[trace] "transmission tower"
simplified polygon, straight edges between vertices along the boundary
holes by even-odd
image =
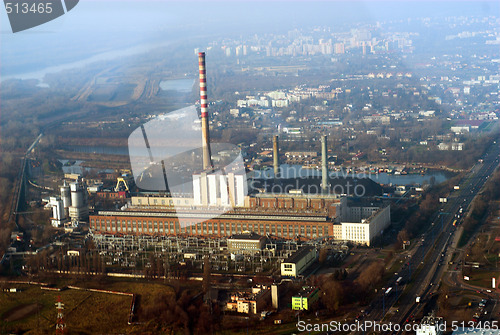
[[[63,311],[64,309],[64,305],[60,296],[58,296],[57,301],[57,303],[55,304],[57,312],[56,331],[56,335],[61,335],[65,334],[65,330],[64,315]]]

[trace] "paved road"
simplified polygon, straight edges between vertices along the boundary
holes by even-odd
[[[421,239],[416,249],[404,265],[402,270],[387,283],[386,287],[393,287],[393,293],[387,295],[380,293],[367,310],[363,320],[390,322],[401,324],[411,322],[412,316],[417,314],[424,304],[415,302],[416,297],[420,297],[422,302],[426,301],[436,292],[444,274],[452,253],[450,246],[453,241],[456,228],[452,224],[453,220],[461,221],[471,202],[497,167],[499,162],[500,147],[496,142],[487,151],[483,157],[483,162],[476,163],[469,173],[462,181],[460,185],[460,190],[452,192],[446,204],[437,212],[433,215],[431,226]],[[397,300],[397,292],[401,292],[403,288],[398,288],[396,281],[398,277],[403,277],[402,282],[411,285],[399,301],[399,311],[386,318],[387,312]],[[353,334],[363,334],[360,332],[353,332]]]

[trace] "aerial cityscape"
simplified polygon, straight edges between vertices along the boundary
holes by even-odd
[[[0,58],[0,334],[500,334],[500,95],[500,5],[496,2],[438,1],[434,3],[359,1],[229,2],[113,1],[61,2],[63,17],[17,33],[11,12],[22,2],[4,3]]]

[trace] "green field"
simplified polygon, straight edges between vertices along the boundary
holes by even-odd
[[[22,292],[0,292],[0,333],[53,334],[55,330],[56,312],[55,304],[59,295],[65,305],[64,312],[67,334],[120,333],[132,333],[133,326],[128,325],[128,317],[132,297],[110,294],[67,289],[59,292],[43,290],[38,285],[6,284],[2,287],[17,288]],[[141,297],[141,305],[149,305],[159,293],[174,292],[170,287],[157,283],[138,283],[125,281],[117,283],[112,282],[96,288],[134,293],[139,293]],[[76,286],[85,286],[83,282]],[[146,320],[136,320],[140,322]]]

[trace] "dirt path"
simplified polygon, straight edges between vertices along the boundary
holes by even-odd
[[[3,317],[4,321],[11,322],[19,320],[27,317],[36,313],[36,312],[41,310],[43,306],[42,304],[27,304],[29,305],[24,305],[18,306],[6,312]]]

